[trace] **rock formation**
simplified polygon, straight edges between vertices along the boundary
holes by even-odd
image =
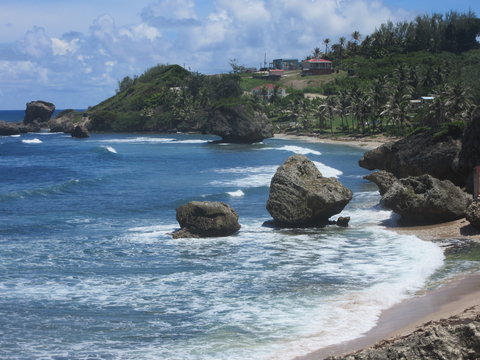
[[[479,358],[480,350],[480,306],[475,307],[468,309],[462,313],[448,318],[430,322],[425,324],[415,331],[405,336],[382,341],[371,347],[347,355],[330,357],[324,360],[366,360],[389,359],[421,359],[425,360],[456,359],[473,360]]]
[[[359,165],[364,168],[371,170],[377,169],[389,171],[398,178],[428,174],[441,180],[447,179],[460,186],[463,186],[465,182],[465,177],[458,167],[459,155],[462,146],[461,135],[457,133],[447,134],[443,136],[435,136],[434,131],[425,131],[423,133],[412,135],[395,142],[387,143],[375,149],[368,151],[364,155],[359,161]]]
[[[222,202],[202,202],[194,201],[181,206],[176,209],[176,218],[182,228],[172,234],[173,238],[192,237],[196,238],[201,237],[211,237],[228,236],[237,232],[241,227],[238,221],[238,216],[234,209]]]
[[[470,223],[470,224],[478,229],[480,229],[480,201],[478,200],[474,200],[468,207],[465,214],[466,218]]]
[[[394,175],[386,171],[382,170],[370,174],[363,177],[366,179],[374,183],[378,186],[380,194],[381,195],[383,196],[393,184],[395,182],[398,180]]]
[[[75,125],[71,133],[71,136],[77,138],[86,138],[90,136],[88,131],[86,127],[83,125]]]
[[[293,155],[287,159],[283,165],[279,167],[271,181],[270,192],[266,208],[277,223],[284,226],[320,226],[328,223],[328,218],[341,212],[352,198],[352,192],[341,184],[337,179],[323,177],[312,161],[301,155]]]
[[[23,124],[0,121],[0,136],[18,135],[19,134],[28,132],[28,130],[27,126],[23,125]]]
[[[394,182],[384,194],[382,197],[382,204],[402,216],[402,218],[410,221],[421,222],[438,222],[454,220],[463,217],[466,209],[471,201],[471,196],[463,191],[448,180],[440,180],[428,175],[404,178]]]
[[[480,165],[480,109],[477,109],[472,118],[472,120],[465,130],[462,141],[462,145],[459,157],[459,168],[466,180],[467,188],[473,194],[473,167]]]
[[[243,105],[239,104],[231,107],[222,107],[214,110],[210,116],[203,130],[204,133],[213,134],[222,137],[222,142],[243,143],[252,143],[259,142],[267,138],[273,137],[273,128],[271,123],[265,113],[251,109],[248,105]]]
[[[51,103],[43,101],[37,100],[39,101],[33,101],[26,104],[26,108],[25,115],[23,120],[24,124],[30,124],[35,122],[40,123],[44,123],[48,121],[53,113],[55,109],[55,105]]]

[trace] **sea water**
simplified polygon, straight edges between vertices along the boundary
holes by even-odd
[[[364,150],[351,147],[274,139],[251,145],[219,144],[209,143],[216,137],[178,134],[93,134],[89,139],[77,140],[67,135],[40,133],[0,138],[0,359],[289,359],[322,347],[358,337],[374,326],[382,310],[415,293],[443,263],[442,251],[435,244],[385,230],[380,224],[393,215],[380,207],[377,187],[361,178],[368,172],[356,165]],[[275,229],[261,225],[271,218],[265,208],[271,178],[278,166],[295,153],[304,154],[314,161],[324,175],[336,177],[354,192],[353,200],[340,215],[351,217],[350,228],[331,226],[320,229]],[[222,201],[231,205],[240,215],[241,230],[235,236],[207,239],[172,239],[169,233],[178,228],[175,218],[175,208],[192,200]]]

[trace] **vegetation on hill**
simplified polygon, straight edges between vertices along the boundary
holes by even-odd
[[[177,65],[159,65],[146,71],[143,75],[133,78],[127,77],[120,81],[116,95],[88,110],[93,129],[101,131],[167,131],[182,130],[186,131],[199,129],[210,111],[223,104],[237,104],[243,101],[241,97],[243,92],[240,86],[240,76],[232,74],[227,74],[208,76],[196,73],[192,73]]]

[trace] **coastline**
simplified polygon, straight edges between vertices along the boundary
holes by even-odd
[[[472,272],[470,273],[463,273],[449,280],[443,285],[437,288],[423,291],[410,298],[405,300],[382,312],[375,327],[371,329],[362,336],[356,339],[322,348],[304,356],[295,357],[294,360],[320,360],[331,356],[335,356],[340,358],[380,344],[390,344],[392,341],[408,335],[431,322],[441,320],[464,313],[468,309],[480,315],[480,272]],[[469,225],[465,218],[454,221],[434,225],[414,226],[403,226],[384,224],[385,229],[404,234],[414,235],[423,240],[437,242],[447,253],[451,244],[450,239],[459,239],[480,244],[480,232]]]
[[[468,309],[476,314],[480,314],[480,271],[468,273],[462,273],[438,288],[423,291],[383,311],[378,320],[376,326],[357,339],[319,349],[307,355],[295,357],[294,360],[320,360],[332,356],[342,358],[379,344],[387,346],[395,340],[406,336],[423,327],[433,321],[440,321],[464,313]],[[480,246],[480,231],[471,226],[467,220],[463,219],[432,225],[410,226],[387,221],[382,225],[387,229],[401,234],[414,235],[423,240],[436,242],[448,254],[451,250],[455,251],[454,241],[467,243],[468,246],[474,243]],[[313,135],[275,134],[275,138],[334,144],[348,145],[370,150],[396,139],[383,137],[374,138],[370,137],[360,138],[325,138]]]

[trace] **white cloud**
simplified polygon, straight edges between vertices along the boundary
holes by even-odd
[[[93,105],[113,93],[119,79],[127,75],[141,74],[146,69],[159,63],[171,63],[185,64],[193,70],[209,73],[229,69],[229,59],[235,58],[241,63],[250,66],[260,66],[266,51],[269,59],[280,57],[294,57],[301,58],[311,53],[312,49],[322,44],[322,40],[328,37],[334,42],[341,36],[349,38],[352,31],[357,30],[366,35],[388,19],[397,20],[394,13],[379,0],[217,0],[206,14],[203,7],[200,17],[195,0],[161,0],[150,4],[141,11],[141,19],[127,25],[117,26],[114,18],[107,14],[98,16],[84,32],[69,32],[62,35],[49,35],[48,28],[34,27],[13,44],[3,45],[0,54],[0,84],[22,83],[18,79],[28,79],[31,89],[38,89],[39,94],[46,94],[52,86],[57,93],[65,94],[67,89],[74,88],[83,94],[74,97],[79,103],[75,107]],[[11,97],[15,102],[21,94]],[[21,104],[30,99],[22,99]]]

